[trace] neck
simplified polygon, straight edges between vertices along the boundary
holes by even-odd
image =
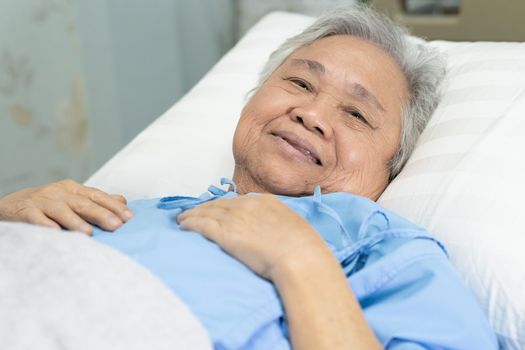
[[[239,194],[256,193],[269,193],[269,191],[261,184],[254,179],[249,173],[246,168],[243,167],[236,164],[235,166],[234,173],[232,177],[233,181],[237,184],[237,190]]]

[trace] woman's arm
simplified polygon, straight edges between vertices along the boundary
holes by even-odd
[[[367,322],[359,304],[352,291],[340,266],[334,256],[326,248],[327,252],[323,254],[321,249],[315,256],[309,251],[297,259],[281,263],[273,272],[272,279],[279,292],[286,311],[292,343],[295,350],[319,349],[382,349],[380,345]]]
[[[42,226],[75,230],[90,234],[93,230],[90,224],[94,224],[106,230],[114,231],[133,216],[126,204],[126,199],[119,195],[111,195],[94,188],[81,185],[72,180],[62,180],[57,182],[39,187],[21,190],[0,198],[0,220],[26,222]]]
[[[305,220],[272,195],[246,195],[231,199],[222,199],[206,203],[180,214],[177,219],[182,229],[197,231],[218,244],[225,250],[260,275],[274,282],[281,296],[287,314],[293,349],[372,349],[381,348],[368,324],[339,264],[322,238]]]

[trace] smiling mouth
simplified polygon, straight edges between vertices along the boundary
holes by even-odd
[[[311,150],[309,146],[296,137],[292,135],[283,134],[277,133],[272,132],[271,135],[281,139],[287,143],[296,150],[301,153],[309,160],[318,166],[322,166],[322,163],[313,150]]]

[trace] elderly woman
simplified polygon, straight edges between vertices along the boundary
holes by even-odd
[[[96,239],[123,252],[145,265],[190,306],[206,327],[217,349],[285,349],[292,345],[294,349],[372,349],[384,347],[394,349],[496,349],[497,341],[480,309],[448,261],[443,247],[421,229],[374,203],[403,166],[437,103],[437,87],[444,73],[441,61],[432,50],[408,42],[405,31],[371,9],[353,6],[328,13],[298,36],[289,39],[273,53],[261,76],[260,84],[244,107],[233,140],[235,167],[228,191],[211,186],[201,198],[175,197],[134,202],[127,206],[125,199],[74,183],[69,180],[11,194],[0,201],[0,218],[93,233]]]

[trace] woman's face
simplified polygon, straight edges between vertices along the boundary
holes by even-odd
[[[295,196],[311,194],[316,186],[320,185],[323,192],[349,192],[376,199],[387,185],[389,176],[388,163],[395,153],[399,144],[402,121],[402,106],[407,103],[408,95],[406,80],[398,64],[382,49],[364,40],[350,36],[332,36],[317,41],[292,53],[255,93],[243,109],[234,137],[233,150],[236,165],[234,176],[241,192],[265,192]]]

